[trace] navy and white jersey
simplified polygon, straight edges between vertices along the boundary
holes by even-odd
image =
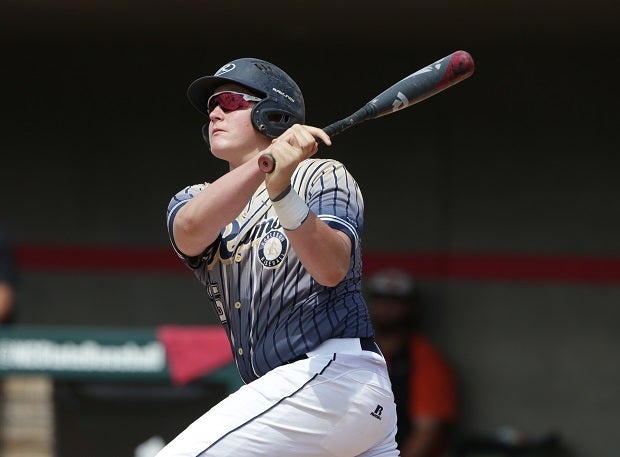
[[[358,184],[342,164],[334,160],[322,159],[309,159],[301,163],[292,177],[292,186],[317,216],[330,226],[347,234],[352,244],[350,268],[344,280],[335,287],[326,287],[316,283],[300,262],[278,219],[264,184],[259,187],[238,217],[222,229],[218,237],[199,258],[187,258],[175,246],[172,229],[175,216],[181,207],[207,187],[208,183],[186,187],[172,198],[167,210],[167,225],[172,244],[178,254],[204,285],[223,326],[226,330],[240,375],[246,383],[256,379],[272,369],[308,352],[327,339],[374,336],[366,304],[361,291],[362,258],[360,237],[363,229],[363,200]]]

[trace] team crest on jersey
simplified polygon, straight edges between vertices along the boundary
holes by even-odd
[[[288,251],[288,240],[284,234],[276,229],[267,233],[260,242],[258,249],[258,254],[260,262],[267,268],[277,268],[285,258]]]

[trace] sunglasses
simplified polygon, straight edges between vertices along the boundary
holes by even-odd
[[[207,114],[211,113],[218,105],[225,113],[248,107],[250,106],[248,102],[258,102],[263,99],[254,96],[242,93],[230,91],[226,91],[213,94],[207,101]]]

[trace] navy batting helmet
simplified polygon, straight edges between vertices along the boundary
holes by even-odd
[[[266,61],[254,58],[241,58],[230,62],[222,67],[212,76],[201,77],[190,84],[187,94],[192,105],[202,113],[208,116],[207,101],[214,91],[216,87],[226,83],[236,83],[244,86],[256,93],[262,100],[254,106],[251,115],[253,125],[260,132],[271,138],[276,138],[295,123],[303,124],[305,120],[305,103],[300,89],[293,79],[281,69]]]

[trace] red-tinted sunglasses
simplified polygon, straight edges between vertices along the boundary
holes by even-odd
[[[242,93],[230,91],[226,91],[213,94],[207,101],[207,112],[210,113],[218,106],[226,113],[250,106],[248,102],[258,102],[263,99],[254,96]]]

